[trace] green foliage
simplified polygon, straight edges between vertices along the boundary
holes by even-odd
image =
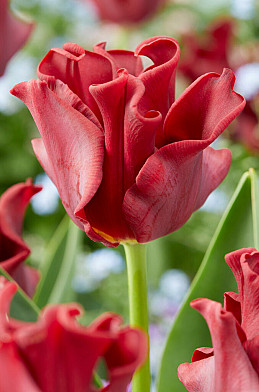
[[[34,298],[35,302],[40,308],[48,304],[53,303],[68,302],[72,300],[73,296],[71,286],[75,262],[75,258],[80,249],[80,239],[84,233],[71,221],[67,215],[63,220],[54,235],[49,245],[46,254],[46,258],[41,273],[42,274],[40,283],[37,288]]]
[[[51,239],[48,245],[46,250],[44,259],[42,263],[41,274],[41,279],[34,296],[34,300],[37,305],[41,308],[47,304],[50,294],[52,291],[64,257],[65,248],[66,244],[69,221],[68,216],[65,216],[58,227]]]

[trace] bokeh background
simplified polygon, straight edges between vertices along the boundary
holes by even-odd
[[[28,109],[8,92],[16,83],[36,77],[36,70],[39,62],[52,47],[61,47],[66,42],[75,42],[89,50],[98,42],[107,41],[108,49],[119,48],[134,50],[139,43],[150,36],[167,35],[176,38],[181,45],[182,55],[176,79],[176,97],[201,73],[212,71],[220,72],[223,66],[232,68],[237,78],[235,89],[244,95],[248,102],[247,108],[216,143],[215,148],[228,147],[233,153],[233,163],[227,178],[217,190],[210,196],[205,204],[180,230],[149,245],[148,252],[148,273],[150,309],[151,359],[153,378],[156,372],[164,340],[182,300],[200,264],[217,225],[243,172],[251,167],[258,169],[259,163],[259,2],[254,0],[226,0],[168,1],[144,21],[124,24],[101,20],[96,5],[89,0],[11,0],[10,9],[21,18],[34,21],[35,28],[26,45],[10,60],[0,81],[0,189],[1,193],[10,186],[31,176],[34,182],[43,185],[44,190],[34,198],[25,218],[24,238],[32,250],[28,263],[42,269],[50,251],[58,241],[57,228],[65,227],[67,218],[55,188],[41,168],[32,151],[30,140],[39,135]],[[128,317],[127,278],[122,247],[108,249],[93,242],[83,235],[66,293],[66,301],[79,301],[87,311],[82,322],[87,323],[106,310],[121,313],[127,323]],[[62,245],[55,256],[63,258]]]

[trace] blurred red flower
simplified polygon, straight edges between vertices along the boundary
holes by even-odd
[[[201,75],[210,71],[221,73],[224,68],[227,67],[234,69],[246,62],[245,58],[239,56],[239,65],[235,64],[231,52],[233,48],[233,43],[235,24],[233,20],[223,19],[212,23],[203,33],[204,39],[192,33],[183,36],[183,41],[184,55],[179,65],[179,70],[188,80],[192,82]],[[244,145],[248,151],[257,154],[259,153],[259,142],[258,117],[254,107],[258,104],[258,97],[248,100],[245,108],[231,128],[230,137],[234,140]]]
[[[199,311],[207,322],[211,333],[213,348],[203,347],[195,350],[192,359],[192,363],[181,364],[178,369],[179,378],[189,392],[221,391],[236,392],[259,392],[259,386],[259,292],[259,252],[253,248],[246,248],[227,254],[225,259],[234,274],[237,282],[239,294],[231,292],[225,293],[224,310],[221,304],[207,299],[199,299],[192,301],[191,306]]]
[[[5,70],[6,64],[15,53],[24,45],[31,33],[34,27],[34,24],[25,22],[19,19],[10,11],[9,6],[9,0],[0,0],[0,58],[0,76],[2,76]]]
[[[22,239],[22,229],[25,210],[32,196],[41,190],[41,187],[32,185],[31,180],[27,180],[25,183],[20,183],[13,186],[3,193],[0,199],[0,266],[11,275],[28,295],[32,296],[39,279],[39,273],[34,269],[25,265],[24,261],[30,255],[30,250],[26,244]]]
[[[154,37],[145,41],[133,52],[121,50],[106,51],[103,44],[97,45],[92,53],[74,44],[68,43],[61,49],[52,49],[38,66],[39,79],[17,84],[11,92],[24,101],[32,113],[42,138],[33,140],[34,151],[45,170],[56,185],[65,208],[76,224],[84,230],[90,238],[110,246],[122,241],[134,240],[144,243],[175,231],[185,223],[193,212],[203,204],[208,196],[225,178],[231,162],[230,150],[214,150],[209,146],[241,111],[245,104],[243,97],[233,91],[234,77],[232,71],[225,69],[221,76],[212,72],[199,78],[174,102],[175,72],[180,53],[178,44],[174,39],[166,37]],[[147,56],[153,61],[152,65],[143,70],[141,56]]]
[[[109,383],[98,392],[125,392],[134,372],[145,360],[147,352],[147,338],[144,332],[127,327],[121,328],[121,320],[119,316],[109,313],[104,314],[97,319],[89,327],[84,327],[77,322],[76,317],[82,313],[81,307],[77,304],[49,305],[42,311],[37,322],[23,322],[10,318],[9,311],[11,300],[17,288],[15,284],[1,277],[0,279],[0,392],[93,392],[98,391],[92,384],[93,372],[96,365],[101,358],[105,360],[109,374]]]
[[[245,108],[239,116],[236,123],[231,132],[232,139],[243,144],[247,149],[250,153],[259,154],[259,121],[258,116],[255,109],[256,105],[258,105],[259,97],[257,96],[250,100],[247,100]]]
[[[128,24],[140,22],[146,19],[154,14],[164,4],[166,0],[104,0],[91,0],[97,8],[98,13],[101,19],[107,21],[114,22],[120,24]]]
[[[201,75],[208,72],[214,72],[221,73],[224,68],[232,68],[229,59],[229,53],[231,42],[233,35],[234,24],[232,20],[224,19],[215,22],[208,26],[208,28],[203,33],[202,38],[193,33],[185,34],[182,39],[183,43],[183,56],[179,64],[179,71],[192,82]]]

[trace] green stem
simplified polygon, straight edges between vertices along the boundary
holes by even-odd
[[[130,41],[132,30],[132,28],[128,26],[120,26],[118,30],[118,39],[116,45],[117,48],[120,49],[124,50],[126,49],[130,49]]]
[[[98,388],[104,387],[103,386],[103,384],[101,379],[97,373],[95,371],[93,374],[93,379],[94,385]]]
[[[137,244],[131,245],[127,244],[123,244],[125,250],[128,274],[129,307],[130,315],[130,325],[134,327],[138,327],[145,331],[148,335],[148,314],[147,291],[146,257],[146,249],[145,245]],[[132,390],[134,392],[150,392],[151,377],[150,373],[149,354],[145,364],[134,374]]]

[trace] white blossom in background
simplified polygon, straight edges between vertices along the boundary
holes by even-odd
[[[0,112],[10,115],[16,112],[21,109],[24,105],[20,100],[11,95],[9,91],[13,86],[22,81],[31,79],[35,77],[35,70],[37,67],[37,63],[34,58],[29,57],[22,52],[17,52],[7,64],[4,75],[0,77],[0,92],[1,90],[0,99]]]
[[[246,64],[238,68],[236,72],[235,73],[236,78],[235,87],[235,91],[236,91],[242,95],[243,95],[245,99],[250,100],[256,96],[259,92],[259,63],[256,62],[252,63]]]
[[[215,191],[210,194],[206,201],[200,209],[201,210],[214,213],[220,213],[224,212],[228,203],[228,199],[226,194],[221,190],[217,188]]]
[[[225,7],[229,5],[229,0],[209,0],[211,1],[205,0],[199,0],[195,2],[195,5],[196,9],[202,11],[203,13],[214,14],[215,14],[220,11]]]
[[[255,0],[231,0],[231,14],[236,18],[248,20],[253,18],[255,14]]]
[[[149,330],[150,340],[150,363],[152,380],[155,380],[159,369],[165,340],[176,314],[185,295],[190,285],[189,277],[182,271],[177,269],[170,269],[163,274],[160,280],[158,289],[150,292],[149,297],[149,303],[150,317],[156,321],[150,324]],[[153,387],[152,391],[155,391],[155,387]]]
[[[52,214],[56,210],[58,206],[59,198],[58,192],[55,186],[48,176],[44,173],[37,176],[35,180],[34,184],[40,185],[44,188],[32,198],[31,203],[33,209],[36,214],[41,215],[45,215]]]
[[[79,255],[76,261],[76,269],[75,274],[72,281],[72,286],[75,291],[80,293],[93,291],[98,288],[101,282],[111,274],[118,274],[122,272],[125,268],[125,264],[123,259],[120,254],[116,251],[111,249],[100,249],[88,254],[83,254]]]
[[[172,300],[172,301],[180,304],[182,301],[190,285],[190,281],[188,276],[182,271],[178,269],[170,269],[165,272],[162,276],[160,280],[159,287],[161,293],[165,296]]]

